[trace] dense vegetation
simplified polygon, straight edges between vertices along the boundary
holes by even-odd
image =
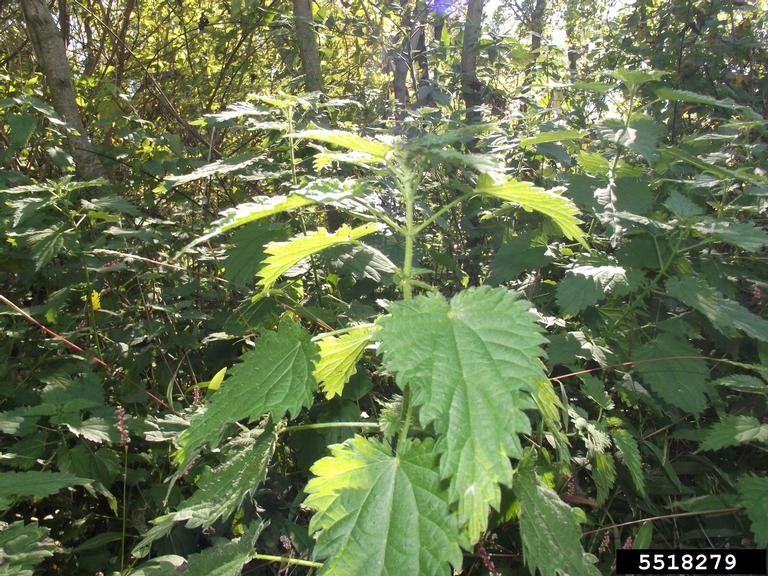
[[[768,7],[765,0],[643,0],[615,4],[577,0],[250,1],[24,0],[0,3],[0,227],[0,506],[0,574],[254,575],[259,574],[395,575],[608,574],[618,548],[750,548],[768,546],[768,284],[766,215],[768,191]]]

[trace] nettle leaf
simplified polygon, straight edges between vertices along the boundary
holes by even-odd
[[[768,424],[763,424],[756,418],[752,416],[728,415],[708,429],[700,445],[700,450],[714,450],[749,442],[755,442],[768,443]]]
[[[519,141],[521,146],[528,147],[539,144],[555,142],[577,140],[583,138],[586,134],[586,132],[575,130],[556,130],[552,131],[543,132],[534,136],[523,138]]]
[[[260,219],[308,205],[314,202],[299,195],[285,196],[278,195],[273,197],[256,197],[253,201],[242,204],[221,212],[222,217],[213,222],[205,234],[188,244],[183,250],[187,250],[214,237],[230,230]]]
[[[720,99],[700,94],[690,91],[675,89],[667,87],[662,87],[655,90],[656,95],[660,98],[672,101],[706,105],[729,109],[741,112],[747,117],[752,119],[761,120],[763,117],[747,106],[738,104],[730,98]]]
[[[728,337],[734,337],[739,330],[754,338],[764,342],[768,342],[768,321],[756,315],[735,301],[726,298],[717,290],[705,283],[702,279],[690,276],[682,278],[674,278],[668,281],[666,285],[668,293],[674,298],[703,314],[719,332]]]
[[[626,128],[624,121],[616,118],[606,119],[597,126],[597,131],[603,139],[609,142],[623,146],[640,155],[648,162],[652,162],[657,157],[657,146],[658,142],[665,132],[665,127],[646,116],[642,115],[632,119]]]
[[[170,533],[176,522],[185,522],[185,527],[191,529],[200,527],[207,528],[213,525],[217,520],[229,517],[238,509],[245,499],[252,496],[260,484],[266,478],[268,467],[277,443],[276,427],[270,422],[264,427],[241,433],[223,447],[222,463],[214,468],[206,467],[199,478],[197,491],[180,505],[176,511],[159,517],[152,522],[155,526],[148,531],[132,552],[133,557],[141,557],[149,554],[152,542]]]
[[[755,543],[757,547],[761,548],[768,545],[768,476],[759,476],[751,474],[743,476],[737,487],[741,496],[741,505],[744,506],[747,515],[751,522],[751,528],[755,538]]]
[[[690,414],[698,414],[707,408],[707,394],[711,391],[712,387],[708,380],[709,373],[705,361],[696,357],[701,355],[692,345],[669,334],[661,334],[653,341],[641,347],[636,353],[634,370],[638,372],[641,378],[660,398]]]
[[[386,369],[394,375],[401,389],[411,387],[422,425],[432,425],[441,437],[440,477],[450,479],[450,500],[458,503],[460,519],[473,541],[486,528],[489,505],[498,510],[500,502],[499,483],[510,484],[513,471],[508,457],[519,457],[522,449],[517,435],[530,432],[530,424],[524,410],[536,407],[530,395],[536,392],[536,379],[545,376],[539,358],[544,339],[527,302],[519,299],[516,293],[500,288],[479,287],[462,291],[449,301],[440,295],[424,296],[391,304],[390,315],[378,320],[382,330],[378,333]]]
[[[560,499],[557,493],[547,486],[533,470],[520,470],[516,476],[513,490],[520,503],[520,532],[524,550],[525,560],[533,575],[537,570],[544,576],[568,575],[573,576],[599,576],[600,572],[594,565],[596,558],[584,552],[580,542],[581,534],[577,512]]]
[[[614,460],[611,454],[607,452],[593,452],[590,458],[592,465],[592,475],[597,491],[596,498],[597,502],[602,503],[606,500],[616,480],[616,472]]]
[[[270,109],[252,104],[247,102],[237,102],[227,106],[227,108],[219,112],[203,115],[201,119],[191,122],[192,125],[209,126],[214,126],[220,124],[242,117],[265,116],[269,116],[273,113]]]
[[[258,282],[265,290],[272,286],[282,274],[306,258],[318,252],[331,247],[354,242],[362,237],[377,231],[378,227],[377,223],[369,223],[353,228],[345,224],[333,233],[328,233],[325,228],[320,228],[316,231],[297,236],[285,242],[279,242],[269,243],[264,252],[269,255],[263,262],[264,266],[257,274],[262,277]]]
[[[741,392],[754,393],[768,395],[768,385],[762,380],[754,376],[745,374],[732,374],[721,378],[713,382],[713,386],[723,386],[727,388]]]
[[[182,468],[206,445],[217,446],[222,433],[227,425],[243,419],[257,420],[269,413],[277,420],[287,414],[294,418],[303,407],[311,406],[316,385],[312,372],[312,364],[317,356],[317,348],[310,340],[310,335],[297,324],[283,321],[276,332],[266,331],[257,341],[253,349],[242,355],[241,362],[232,367],[220,390],[207,401],[205,408],[192,416],[189,427],[180,434],[177,441],[180,448],[175,458]]]
[[[325,393],[325,397],[329,399],[335,396],[340,396],[345,385],[356,372],[356,364],[366,348],[371,342],[371,328],[366,326],[353,329],[339,337],[331,336],[324,337],[318,342],[319,352],[319,358],[315,364],[314,376],[321,390]]]
[[[181,573],[185,576],[240,576],[242,569],[253,557],[255,552],[254,544],[266,524],[260,523],[248,527],[242,536],[226,543],[208,548],[199,553],[190,555],[185,562],[177,556],[171,556],[156,558],[130,572],[130,576],[177,576]]]
[[[518,204],[526,210],[539,212],[551,218],[567,238],[585,243],[584,235],[579,226],[580,222],[577,217],[579,210],[571,200],[554,192],[537,187],[531,183],[509,179],[501,183],[496,182],[488,176],[482,175],[479,179],[476,189],[478,193]]]
[[[229,158],[220,160],[204,165],[187,174],[166,177],[164,181],[153,190],[156,192],[166,192],[176,187],[189,182],[210,177],[221,174],[227,174],[243,170],[262,158],[261,156],[248,153]]]
[[[437,470],[436,451],[431,439],[406,441],[395,456],[387,443],[356,436],[343,444],[330,446],[331,455],[316,462],[311,470],[317,476],[310,480],[305,489],[308,494],[305,504],[317,510],[310,522],[310,532],[316,533],[315,558],[325,561],[318,574],[338,576],[389,576],[397,573],[422,576],[449,575],[462,564],[459,533],[455,518],[450,514],[446,495],[442,488]]]
[[[308,139],[327,143],[339,146],[377,158],[383,161],[386,156],[394,147],[384,142],[370,138],[363,137],[353,133],[339,130],[304,130],[294,134],[295,137]]]
[[[559,282],[556,291],[556,299],[561,310],[564,314],[573,315],[603,300],[607,294],[622,286],[628,286],[626,271],[623,267],[612,265],[578,264],[570,268],[563,279]]]
[[[48,471],[25,471],[23,472],[0,472],[0,509],[7,509],[14,500],[31,497],[42,498],[55,494],[65,488],[91,483],[90,479],[81,478],[68,473],[60,473]]]
[[[720,240],[749,252],[755,253],[760,251],[764,246],[768,245],[768,234],[762,229],[747,223],[699,218],[693,227],[698,232],[705,235],[711,235]]]
[[[630,432],[624,429],[616,429],[610,432],[615,444],[622,456],[622,462],[629,471],[633,482],[637,490],[642,496],[646,496],[645,485],[645,478],[642,466],[640,451],[636,440]]]
[[[654,70],[650,70],[626,69],[612,70],[611,75],[631,88],[635,89],[646,83],[653,81],[659,81],[665,76],[669,75],[670,72]]]
[[[533,237],[525,235],[508,238],[500,247],[493,260],[490,273],[487,282],[491,284],[499,284],[513,280],[523,272],[543,267],[551,261],[552,257],[547,255],[547,246],[543,244],[536,244]]]
[[[226,257],[221,263],[224,267],[223,275],[234,284],[240,286],[245,286],[254,279],[261,265],[261,261],[264,257],[264,246],[271,242],[284,241],[290,236],[289,227],[283,224],[276,224],[260,222],[252,222],[233,233],[231,241],[232,247],[227,250]]]
[[[57,545],[49,536],[49,528],[40,527],[35,521],[27,524],[20,520],[9,524],[0,524],[0,554],[2,561],[0,572],[3,576],[33,576],[35,567],[47,558],[51,557],[57,549]]]

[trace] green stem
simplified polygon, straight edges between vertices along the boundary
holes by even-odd
[[[252,560],[260,560],[268,562],[275,562],[306,567],[313,568],[321,568],[324,564],[316,562],[274,555],[258,554],[253,554],[251,557]]]
[[[412,283],[414,248],[415,239],[418,233],[414,223],[415,193],[414,183],[415,179],[413,174],[406,172],[403,182],[403,189],[405,204],[406,219],[405,238],[405,250],[403,270],[403,300],[408,300],[412,298]],[[403,404],[402,408],[403,420],[397,443],[398,452],[403,448],[411,422],[412,416],[411,393],[410,387],[406,386],[403,391]]]
[[[288,433],[305,430],[336,428],[378,428],[381,426],[376,422],[319,422],[321,423],[302,424],[300,425],[288,426],[282,429],[282,432]]]
[[[475,192],[474,191],[463,194],[449,203],[445,205],[415,228],[415,234],[419,233],[434,222],[442,215],[455,206],[475,194]]]

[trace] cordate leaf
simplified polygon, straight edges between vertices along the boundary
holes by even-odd
[[[433,425],[441,439],[440,477],[450,480],[450,500],[458,503],[459,516],[473,541],[486,528],[489,505],[498,510],[500,499],[499,483],[511,484],[512,472],[509,456],[519,457],[522,449],[517,435],[530,431],[530,424],[524,410],[535,406],[531,396],[537,389],[534,379],[544,376],[539,358],[544,339],[527,302],[518,299],[517,294],[502,288],[479,287],[460,292],[449,301],[441,296],[422,296],[390,305],[390,315],[380,320],[380,338],[384,365],[394,375],[401,389],[411,388],[422,426]]]
[[[435,448],[431,439],[406,441],[395,456],[387,443],[356,436],[343,444],[330,446],[331,455],[316,462],[311,470],[315,475],[306,486],[307,498],[304,503],[317,511],[310,521],[310,531],[316,534],[315,558],[325,561],[318,575],[349,576],[386,576],[397,574],[420,576],[449,575],[462,564],[459,533],[455,516],[450,514],[446,495],[441,487]]]

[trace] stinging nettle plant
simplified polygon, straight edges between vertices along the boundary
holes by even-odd
[[[176,438],[178,471],[183,474],[205,449],[221,449],[226,456],[218,468],[206,469],[198,480],[198,491],[169,514],[159,517],[133,554],[146,555],[153,541],[169,533],[176,523],[204,528],[233,514],[269,473],[270,460],[284,437],[300,430],[336,427],[359,428],[362,433],[336,445],[312,466],[304,503],[313,513],[308,530],[315,536],[314,561],[282,559],[291,563],[318,568],[318,574],[447,574],[462,568],[462,550],[470,550],[488,527],[489,513],[501,508],[502,486],[511,487],[518,502],[522,545],[530,570],[550,574],[567,569],[572,574],[597,574],[593,556],[582,552],[578,516],[534,470],[532,453],[521,445],[521,437],[531,432],[529,413],[560,410],[540,360],[545,337],[530,303],[504,287],[469,287],[448,298],[422,279],[416,256],[420,236],[451,210],[477,195],[538,212],[551,219],[567,239],[584,243],[574,203],[559,194],[507,177],[495,157],[460,152],[457,145],[478,129],[463,129],[411,138],[376,139],[342,131],[313,129],[289,133],[293,184],[297,184],[294,149],[297,139],[343,148],[343,152],[323,150],[315,157],[316,168],[343,162],[371,170],[376,182],[314,177],[285,196],[259,198],[231,209],[191,246],[256,220],[318,204],[344,211],[360,225],[309,231],[285,241],[268,243],[259,276],[260,298],[268,295],[282,275],[309,259],[330,248],[342,246],[367,253],[369,265],[393,273],[403,299],[384,303],[385,312],[372,321],[313,336],[291,318],[283,318],[276,331],[265,331],[230,370],[219,391],[209,397]],[[321,394],[329,399],[341,395],[366,349],[374,349],[381,360],[381,371],[393,377],[400,392],[385,402],[379,421],[292,423]],[[436,164],[473,175],[474,184],[431,213],[422,201],[422,183]],[[403,253],[400,267],[365,241],[377,234],[402,238]],[[383,207],[372,187],[392,191],[394,207]],[[224,441],[233,423],[248,421],[256,427],[243,427],[235,437]],[[281,107],[290,126],[294,102]],[[240,565],[253,558],[273,558],[245,551]]]

